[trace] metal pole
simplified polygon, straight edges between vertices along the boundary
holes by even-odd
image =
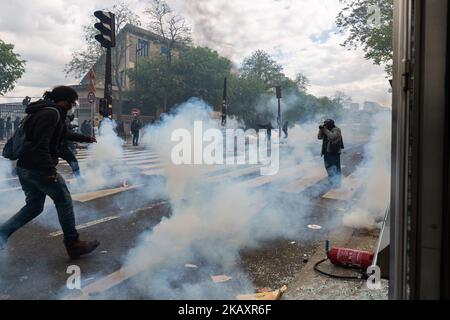
[[[113,101],[112,92],[112,50],[109,46],[109,48],[107,48],[106,58],[105,77],[105,92],[104,94],[108,104],[109,113],[109,117],[112,119],[113,115],[112,110]]]
[[[137,84],[138,66],[138,53],[139,51],[138,44],[136,44],[135,61],[135,83],[134,81],[135,87],[134,85],[135,93],[135,104],[137,108],[138,95]]]
[[[224,81],[223,99],[222,108],[222,117],[221,121],[223,132],[223,153],[224,161],[226,161],[227,155],[227,141],[226,136],[227,116],[227,79],[225,76]]]
[[[95,134],[95,127],[94,123],[95,121],[94,116],[95,102],[93,103],[91,103],[91,134],[94,138]]]
[[[224,78],[224,88],[223,95],[222,114],[222,126],[226,128],[227,122],[227,78]]]
[[[278,120],[279,134],[279,138],[281,142],[281,129],[282,125],[281,122],[282,124],[281,113],[281,100],[282,99],[278,98]]]

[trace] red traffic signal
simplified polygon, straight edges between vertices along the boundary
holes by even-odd
[[[93,14],[101,21],[94,25],[95,28],[100,31],[100,34],[96,35],[95,38],[103,47],[107,48],[111,48],[115,47],[116,43],[115,24],[115,16],[112,12],[97,11]]]

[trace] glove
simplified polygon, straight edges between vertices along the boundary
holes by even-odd
[[[56,175],[46,176],[43,177],[43,178],[45,182],[52,183],[56,183],[58,180],[58,174],[54,174]]]
[[[97,143],[97,141],[95,137],[89,137],[88,139],[88,143]]]

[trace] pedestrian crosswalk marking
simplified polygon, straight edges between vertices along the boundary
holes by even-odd
[[[101,219],[82,224],[76,226],[76,229],[79,230],[85,229],[96,225],[114,220],[116,220],[120,218],[119,216],[110,216],[112,217],[108,217]],[[63,235],[63,232],[61,231],[57,231],[49,234],[49,237],[58,237]]]
[[[314,162],[308,162],[285,169],[281,168],[280,169],[278,174],[271,176],[261,176],[246,182],[246,185],[251,188],[257,188],[277,181],[282,182],[289,181],[302,176],[316,165]]]
[[[239,180],[245,178],[246,180],[242,182],[247,188],[260,188],[267,185],[285,183],[284,188],[276,189],[283,193],[300,194],[307,188],[316,184],[326,178],[326,172],[317,159],[315,158],[310,161],[302,164],[289,167],[281,167],[279,173],[273,176],[263,176],[259,175],[261,165],[228,165],[206,166],[202,167],[199,172],[205,175],[205,183],[215,183],[231,179]],[[165,172],[168,168],[157,153],[151,150],[139,150],[125,149],[123,153],[117,159],[110,159],[109,164],[113,163],[117,163],[117,170],[121,170],[122,165],[126,170],[135,168],[143,176],[164,176]],[[110,195],[109,190],[99,190],[80,195],[74,194],[74,199],[82,199],[83,202],[91,201],[102,197]],[[0,194],[11,192],[22,192],[16,177],[8,177],[2,181],[4,186],[10,186],[0,190]],[[333,190],[322,196],[326,199],[339,200],[348,200],[355,194],[351,192],[343,190]],[[84,149],[78,153],[84,158],[80,160],[80,165],[82,172],[89,163],[90,150]],[[111,194],[116,194],[126,190],[119,188]],[[60,165],[67,168],[68,164],[64,161],[60,161]],[[68,185],[76,179],[67,179]],[[344,179],[344,184],[348,180]],[[353,178],[349,177],[349,181]],[[14,187],[13,183],[18,187]]]
[[[362,186],[363,180],[357,178],[358,173],[353,173],[353,174],[343,179],[341,188],[337,189],[331,190],[324,195],[323,198],[334,200],[345,201],[350,201],[354,197],[356,193]]]
[[[308,188],[314,185],[327,178],[327,174],[324,168],[315,168],[307,172],[302,178],[295,181],[291,183],[280,191],[285,192],[283,193],[300,194]]]
[[[74,201],[82,202],[83,203],[92,201],[101,198],[114,195],[121,193],[125,191],[130,191],[142,187],[142,185],[134,185],[136,186],[124,187],[96,191],[82,194],[78,194],[71,196]]]

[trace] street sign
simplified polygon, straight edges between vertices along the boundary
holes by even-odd
[[[92,104],[93,103],[95,103],[96,99],[95,93],[93,92],[89,92],[88,95],[88,102]]]
[[[133,116],[140,116],[141,112],[141,110],[136,108],[133,108],[131,112]]]

